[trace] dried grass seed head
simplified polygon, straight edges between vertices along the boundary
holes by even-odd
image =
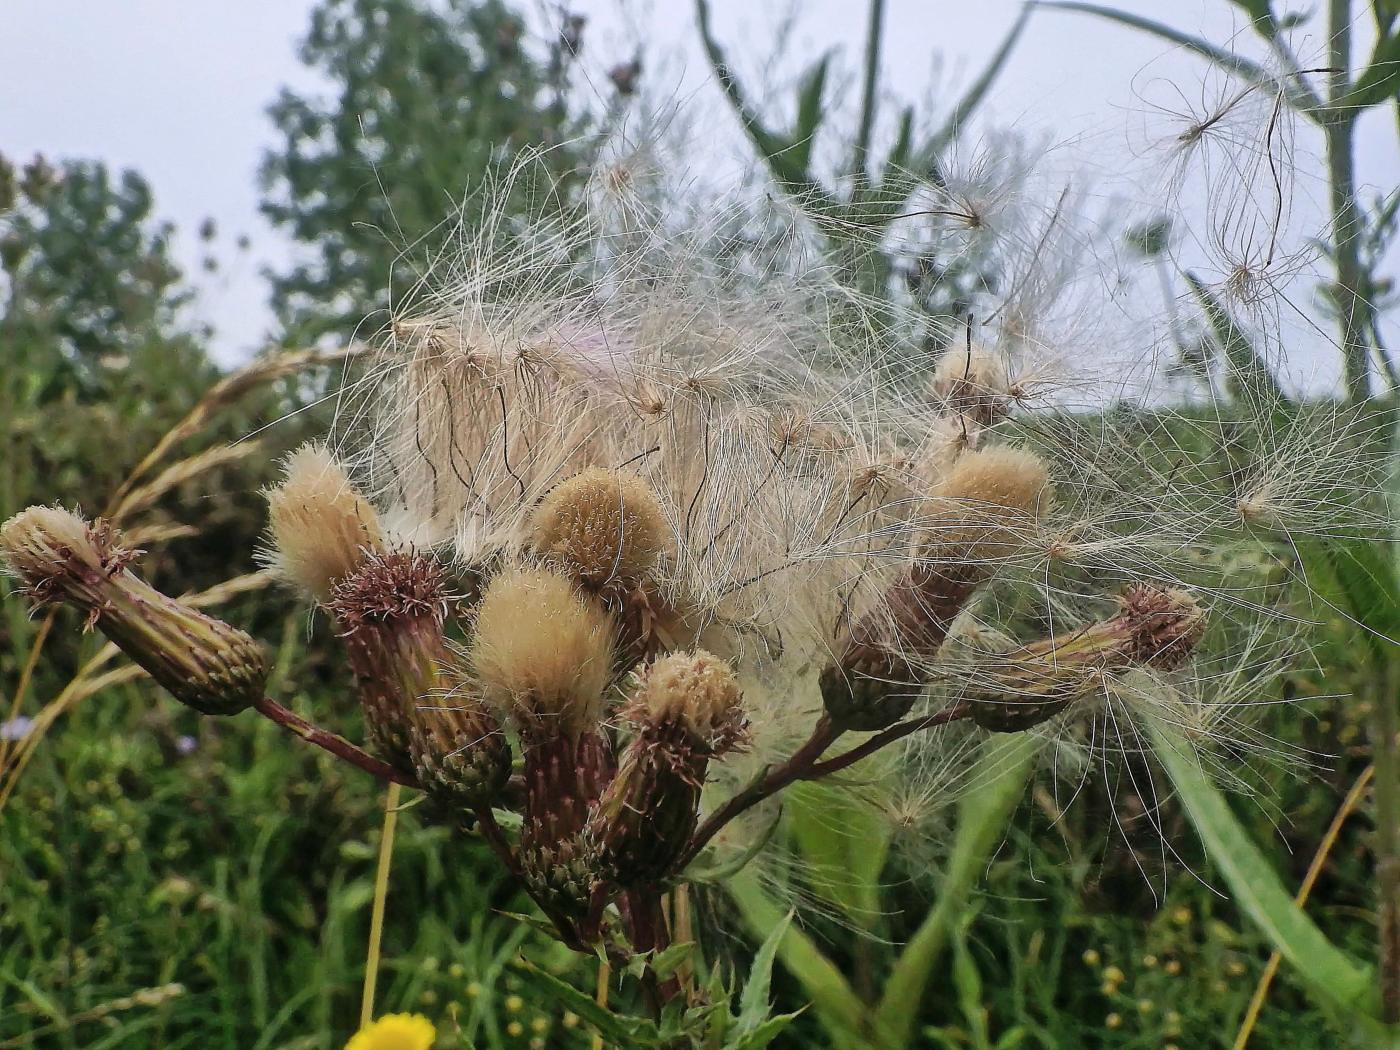
[[[321,603],[331,598],[335,585],[352,573],[361,563],[366,553],[383,549],[384,539],[376,509],[355,489],[344,468],[324,445],[311,443],[295,451],[286,459],[284,481],[267,492],[271,546],[266,559],[283,579]]]
[[[533,735],[576,734],[595,725],[602,711],[604,694],[610,682],[614,644],[614,626],[597,601],[580,594],[569,579],[545,567],[513,566],[500,571],[487,586],[476,612],[474,633],[469,650],[469,662],[486,698],[514,716],[522,731]]]

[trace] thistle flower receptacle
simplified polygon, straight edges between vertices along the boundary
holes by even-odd
[[[101,519],[91,524],[58,507],[31,507],[0,525],[0,556],[37,601],[70,603],[86,612],[89,626],[95,625],[130,658],[177,699],[203,714],[232,715],[260,700],[268,673],[259,645],[246,633],[162,594],[129,570],[139,552],[122,547],[120,532]]]
[[[1198,644],[1205,630],[1205,614],[1195,600],[1184,591],[1136,584],[1119,597],[1120,612],[1113,617],[991,659],[975,671],[965,699],[970,706],[972,719],[982,728],[1002,732],[1020,732],[1040,724],[1095,692],[1103,676],[1143,666],[1169,671],[1180,666]]]
[[[914,563],[885,593],[876,606],[854,620],[842,640],[837,660],[820,674],[820,687],[828,715],[839,730],[877,730],[888,726],[908,712],[927,678],[925,667],[937,654],[953,622],[975,592],[1001,564],[1025,547],[1027,533],[1049,506],[1052,488],[1044,462],[1033,453],[1007,448],[987,448],[960,456],[931,501]]]
[[[709,762],[745,745],[747,734],[739,686],[729,666],[713,654],[700,650],[690,653],[674,653],[657,660],[637,673],[634,694],[621,713],[636,733],[621,755],[617,772],[594,811],[588,830],[611,878],[623,886],[654,884],[674,873],[696,827],[700,798]]]
[[[442,626],[452,604],[439,564],[417,552],[365,553],[359,566],[335,586],[328,604],[339,626],[359,688],[371,745],[390,764],[415,771],[424,789],[438,802],[454,808],[482,806],[498,795],[510,773],[510,751],[495,713],[477,698],[448,696],[446,669],[450,661]]]
[[[956,347],[949,348],[938,361],[930,391],[937,402],[950,416],[959,417],[975,427],[986,428],[1009,415],[1013,399],[1011,383],[1008,376],[1006,364],[995,355],[983,349],[970,346],[964,349]]]
[[[290,455],[284,464],[285,480],[267,492],[272,547],[268,560],[284,580],[319,602],[327,602],[336,583],[350,574],[361,562],[366,553],[384,549],[384,539],[376,510],[354,487],[343,468],[323,445],[307,444]]]

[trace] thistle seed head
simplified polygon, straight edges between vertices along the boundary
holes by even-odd
[[[567,578],[545,567],[509,567],[495,576],[488,585],[477,610],[468,659],[487,699],[511,713],[527,736],[576,735],[597,722],[610,677],[614,645],[614,627],[597,601],[581,595]]]
[[[1168,670],[1177,668],[1187,659],[1204,634],[1205,615],[1194,599],[1184,591],[1141,584],[1129,587],[1119,599],[1120,611],[1116,616],[1031,645],[988,661],[985,667],[974,670],[967,698],[975,722],[984,728],[1005,732],[1023,731],[1044,722],[1076,702],[1102,690],[1101,678],[1139,666]]]
[[[1016,554],[1025,544],[1028,532],[1048,510],[1054,495],[1045,461],[1034,452],[1002,446],[970,451],[957,459],[929,502],[925,523],[927,538],[920,555],[926,560],[960,566],[971,572],[985,574],[992,565]]]
[[[963,417],[978,426],[987,427],[1008,415],[1012,400],[1011,387],[1005,363],[996,355],[980,348],[959,349],[955,347],[945,352],[937,365],[931,387],[931,393],[944,410],[952,415]]]
[[[77,515],[56,507],[31,507],[0,525],[0,556],[37,600],[70,603],[86,612],[88,626],[96,625],[123,652],[180,701],[205,714],[234,714],[261,698],[268,670],[259,646],[248,634],[164,595],[137,577],[129,568],[140,552],[123,547],[119,532],[103,519],[90,525]]]
[[[741,690],[730,667],[718,657],[702,649],[689,653],[672,653],[657,660],[637,672],[635,692],[621,714],[637,727],[673,725],[682,730],[691,744],[709,755],[720,754],[742,744],[745,732]]]
[[[662,506],[650,486],[637,475],[601,468],[589,468],[556,486],[541,501],[530,522],[531,545],[594,590],[613,581],[632,585],[646,578],[669,545],[670,533]]]
[[[342,466],[323,445],[307,444],[290,455],[284,464],[285,480],[267,492],[271,545],[267,559],[284,580],[319,602],[328,601],[336,584],[360,566],[366,552],[381,550],[385,543],[376,510],[354,487]]]

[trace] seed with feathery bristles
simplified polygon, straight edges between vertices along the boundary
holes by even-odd
[[[513,715],[523,734],[537,736],[576,735],[596,724],[611,673],[615,628],[597,601],[580,594],[569,579],[545,567],[509,567],[491,579],[478,606],[468,660],[486,699]]]
[[[530,524],[531,546],[594,589],[614,581],[632,585],[646,578],[669,545],[670,534],[660,500],[644,480],[634,474],[601,468],[588,468],[554,487],[537,507]]]
[[[1120,595],[1118,615],[988,660],[970,673],[973,683],[966,696],[975,722],[984,728],[1006,732],[1023,731],[1043,722],[1096,691],[1102,676],[1141,666],[1170,670],[1183,664],[1204,633],[1206,617],[1197,602],[1186,591],[1136,584]]]
[[[932,395],[946,411],[983,427],[989,426],[1008,414],[1011,402],[1010,385],[1005,364],[995,355],[981,348],[969,347],[965,349],[951,348],[940,358],[931,386]]]
[[[70,603],[87,612],[88,620],[177,699],[202,713],[225,715],[243,710],[261,697],[268,671],[259,645],[246,633],[162,594],[136,576],[129,567],[140,552],[122,547],[120,533],[101,519],[90,525],[78,516],[58,507],[31,507],[0,525],[0,557],[37,600]]]
[[[378,516],[373,506],[355,489],[344,469],[323,445],[307,444],[289,456],[284,466],[285,479],[267,492],[272,547],[268,560],[284,579],[318,601],[326,602],[337,582],[350,574],[361,562],[366,551],[382,550],[384,543]]]

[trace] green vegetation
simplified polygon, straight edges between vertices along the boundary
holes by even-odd
[[[1376,1012],[1377,838],[1395,856],[1365,805],[1339,829],[1304,914],[1288,906],[1345,795],[1392,739],[1399,584],[1387,549],[1330,543],[1299,551],[1299,567],[1320,593],[1315,663],[1285,675],[1280,696],[1347,695],[1268,711],[1259,728],[1287,745],[1341,757],[1312,771],[1264,766],[1249,775],[1259,802],[1226,800],[1163,740],[1156,746],[1172,780],[1134,755],[1123,785],[1085,780],[1072,803],[1030,776],[1026,756],[996,753],[938,841],[912,841],[811,789],[792,807],[792,848],[809,866],[767,884],[750,874],[698,897],[699,932],[722,980],[747,973],[756,948],[774,930],[773,1010],[802,1012],[772,1046],[1229,1048],[1272,950],[1285,958],[1249,1045],[1306,1049],[1385,1038],[1359,1015]],[[216,723],[176,707],[60,613],[51,629],[0,578],[0,1048],[340,1048],[358,1023],[384,791],[250,715]],[[219,378],[184,310],[188,294],[142,179],[95,164],[0,168],[0,320],[1,520],[33,501],[122,511],[151,550],[154,581],[170,590],[201,590],[233,575],[244,581],[220,604],[275,652],[274,693],[303,714],[358,739],[353,683],[331,647],[327,622],[265,588],[253,562],[270,462],[324,422],[310,411],[245,444],[228,444],[314,401],[342,360],[267,358],[215,397],[204,396]],[[340,92],[332,104],[285,94],[272,111],[286,144],[265,163],[269,215],[311,249],[311,261],[274,281],[273,302],[298,340],[341,334],[415,281],[438,243],[421,241],[499,160],[487,144],[552,148],[564,185],[583,159],[562,144],[581,129],[564,104],[569,50],[561,40],[532,58],[514,16],[498,4],[329,1],[316,12],[305,56]],[[594,970],[514,915],[529,908],[477,841],[421,822],[411,805],[398,822],[375,1012],[421,1011],[450,1047],[586,1047]],[[808,162],[824,113],[825,57],[803,78],[791,131],[770,129],[731,75],[725,89],[777,186],[804,201],[856,286],[870,295],[910,295],[930,319],[922,350],[945,346],[976,291],[996,285],[996,260],[960,257],[955,269],[890,251],[882,237],[907,201],[911,169],[937,182],[940,156],[1010,57],[1020,23],[987,72],[926,141],[915,144],[907,112],[888,156],[872,164],[873,63],[848,168],[824,183]],[[1349,389],[1366,390],[1375,330],[1356,203],[1340,199],[1334,256]],[[1279,387],[1217,298],[1186,274],[1228,375],[1243,396],[1277,398]],[[1352,108],[1388,98],[1370,66],[1317,112],[1335,155],[1351,149]],[[789,893],[820,905],[783,928]],[[724,70],[719,28],[703,20],[711,61]],[[735,1023],[757,1024],[754,998]],[[176,428],[157,462],[142,459]],[[1093,4],[1055,5],[1112,17]]]

